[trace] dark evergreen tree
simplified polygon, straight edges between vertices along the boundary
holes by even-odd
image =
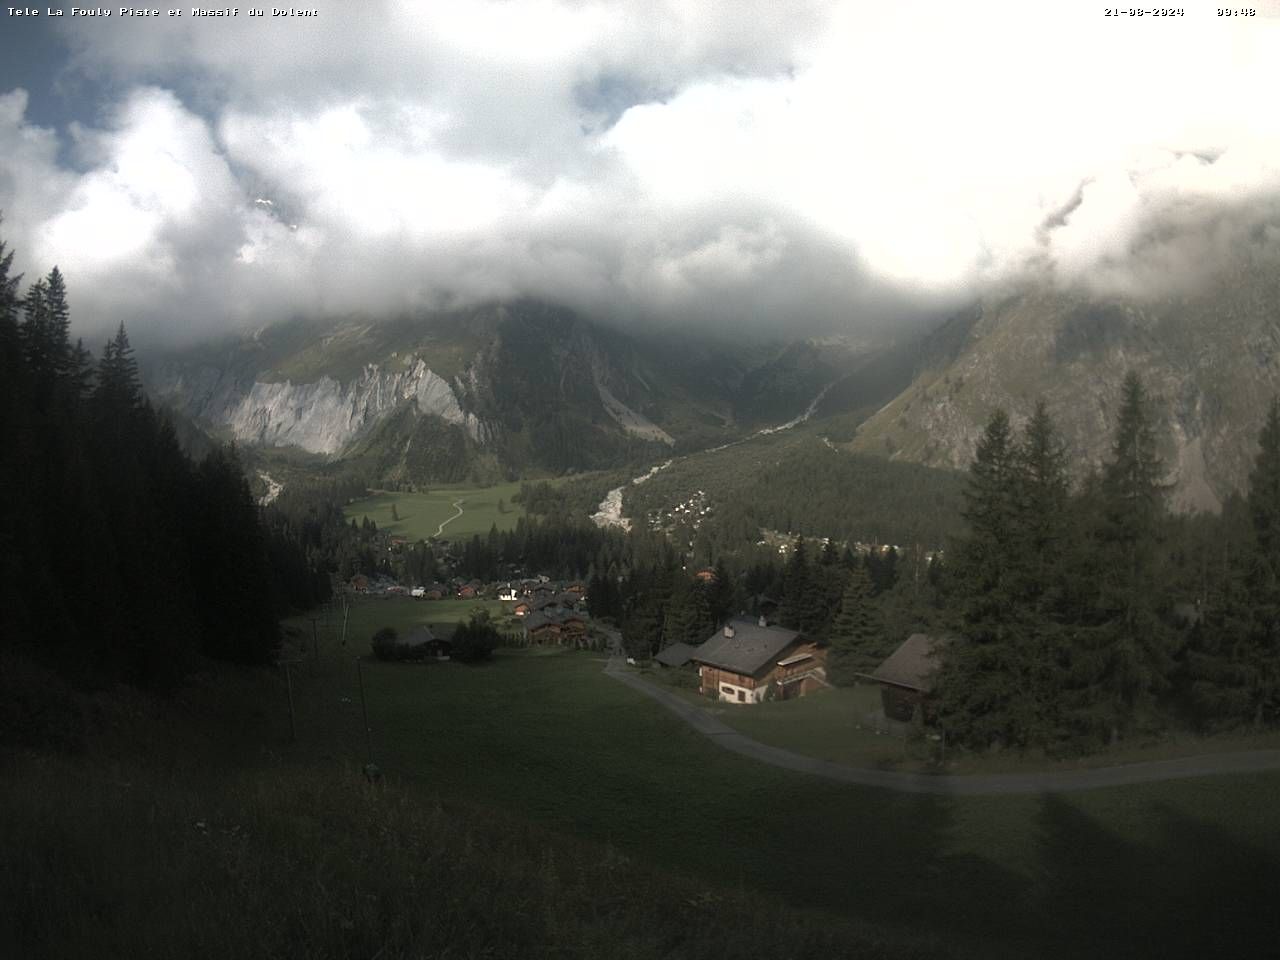
[[[779,621],[783,626],[793,629],[801,629],[803,624],[811,615],[809,607],[814,597],[810,565],[807,556],[807,548],[803,538],[797,538],[792,547],[791,554],[786,565],[782,582],[782,595],[778,612]]]
[[[829,630],[830,652],[828,662],[828,672],[833,682],[842,685],[854,683],[857,674],[870,673],[892,650],[883,628],[879,610],[873,599],[870,578],[864,565],[856,565],[847,574],[845,587],[837,612]]]
[[[1248,505],[1254,537],[1254,547],[1249,567],[1248,594],[1254,620],[1250,641],[1239,648],[1235,659],[1247,680],[1249,719],[1256,725],[1280,719],[1280,398],[1272,400],[1259,440],[1260,448],[1250,475]]]
[[[952,569],[955,595],[955,636],[946,649],[939,683],[940,715],[951,737],[983,748],[991,744],[1026,745],[1040,728],[1039,706],[1027,680],[1032,669],[1025,643],[1026,623],[1019,578],[1027,562],[1022,526],[1024,494],[1021,459],[1006,412],[995,410],[978,445],[965,496],[969,534],[955,545]]]
[[[1095,627],[1079,632],[1073,656],[1074,682],[1083,683],[1088,695],[1081,715],[1089,724],[1107,723],[1107,737],[1113,741],[1136,723],[1150,721],[1157,697],[1168,689],[1173,666],[1175,635],[1167,624],[1170,601],[1161,578],[1160,543],[1167,509],[1164,471],[1145,388],[1134,372],[1126,376],[1111,458],[1105,466],[1101,484],[1101,526],[1097,536],[1098,621]]]

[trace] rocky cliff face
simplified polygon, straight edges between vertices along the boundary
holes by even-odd
[[[470,461],[485,460],[485,470],[506,475],[532,469],[559,471],[613,466],[668,449],[681,440],[695,445],[705,433],[720,442],[732,433],[730,384],[701,370],[687,344],[660,337],[641,338],[593,324],[564,309],[531,301],[413,319],[286,325],[261,331],[258,336],[190,349],[147,372],[148,387],[156,399],[206,427],[248,445],[297,448],[335,458],[357,458],[375,473],[428,481],[468,474]],[[734,369],[723,359],[716,367]]]
[[[991,410],[1002,405],[1017,424],[1029,415],[1037,399],[1043,397],[1068,444],[1077,476],[1102,463],[1109,456],[1122,379],[1131,368],[1143,378],[1157,415],[1175,506],[1185,509],[1216,509],[1231,492],[1245,487],[1267,403],[1280,391],[1280,271],[1276,264],[1245,260],[1195,296],[1144,302],[1097,298],[1052,290],[1028,290],[999,299],[990,299],[954,323],[947,351],[926,357],[909,387],[862,425],[852,443],[854,449],[941,466],[967,469]]]
[[[411,401],[420,413],[434,415],[465,429],[473,440],[482,441],[486,430],[477,417],[462,410],[452,386],[428,368],[423,358],[411,357],[405,370],[393,371],[374,363],[368,364],[357,378],[345,383],[326,375],[311,383],[262,381],[212,366],[166,368],[151,386],[158,397],[197,419],[227,431],[239,442],[269,446],[296,446],[313,453],[336,455],[397,407]]]

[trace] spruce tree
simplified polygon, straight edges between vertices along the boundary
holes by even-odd
[[[995,410],[979,442],[965,493],[968,534],[955,545],[953,566],[955,601],[953,619],[957,637],[946,647],[939,682],[940,715],[951,736],[982,748],[996,743],[1024,745],[1032,740],[1038,727],[1036,698],[1026,682],[1031,667],[1027,660],[1021,577],[1027,561],[1022,525],[1022,462],[1006,412]]]
[[[1241,652],[1240,660],[1248,679],[1251,718],[1255,725],[1280,717],[1280,397],[1272,400],[1259,440],[1260,448],[1250,475],[1248,505],[1254,536],[1253,553],[1248,586],[1254,621],[1251,640]]]
[[[811,571],[807,556],[807,548],[803,538],[797,538],[793,545],[792,552],[783,574],[782,597],[778,614],[781,625],[793,629],[801,629],[803,624],[811,615],[808,606],[814,599],[811,581]]]
[[[833,682],[844,685],[854,683],[856,673],[870,673],[890,652],[878,609],[872,595],[870,578],[864,565],[856,565],[848,574],[840,603],[828,633],[831,647],[828,670]]]
[[[1173,664],[1173,635],[1163,616],[1170,604],[1161,579],[1160,545],[1166,508],[1167,487],[1146,391],[1136,373],[1130,372],[1125,378],[1111,459],[1104,466],[1101,490],[1103,511],[1097,568],[1101,623],[1093,641],[1101,644],[1100,657],[1091,658],[1100,672],[1093,679],[1095,717],[1110,716],[1110,739],[1114,741],[1125,730],[1152,712],[1157,696],[1168,688]]]

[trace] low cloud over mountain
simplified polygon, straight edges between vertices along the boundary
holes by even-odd
[[[77,122],[51,127],[30,113],[22,76],[0,75],[0,202],[6,236],[30,274],[58,263],[71,279],[77,324],[90,333],[125,319],[135,331],[182,338],[301,313],[387,312],[525,295],[554,299],[629,323],[648,319],[813,330],[893,322],[1033,271],[1060,284],[1143,298],[1197,285],[1244,244],[1275,244],[1280,187],[1280,116],[1268,102],[1280,83],[1280,21],[1265,16],[1225,23],[1204,10],[1166,21],[1109,21],[1092,5],[1071,4],[1040,13],[1012,3],[973,9],[938,3],[884,12],[860,3],[761,3],[690,14],[684,5],[534,1],[320,6],[317,18],[249,18],[6,22],[6,45],[38,29],[66,46],[57,84]]]

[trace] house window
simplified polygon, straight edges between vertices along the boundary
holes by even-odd
[[[731,695],[735,692],[732,687],[726,685],[722,685],[721,689],[723,693]]]
[[[744,699],[744,692],[741,690],[736,691],[737,695],[737,700],[741,703]]]

